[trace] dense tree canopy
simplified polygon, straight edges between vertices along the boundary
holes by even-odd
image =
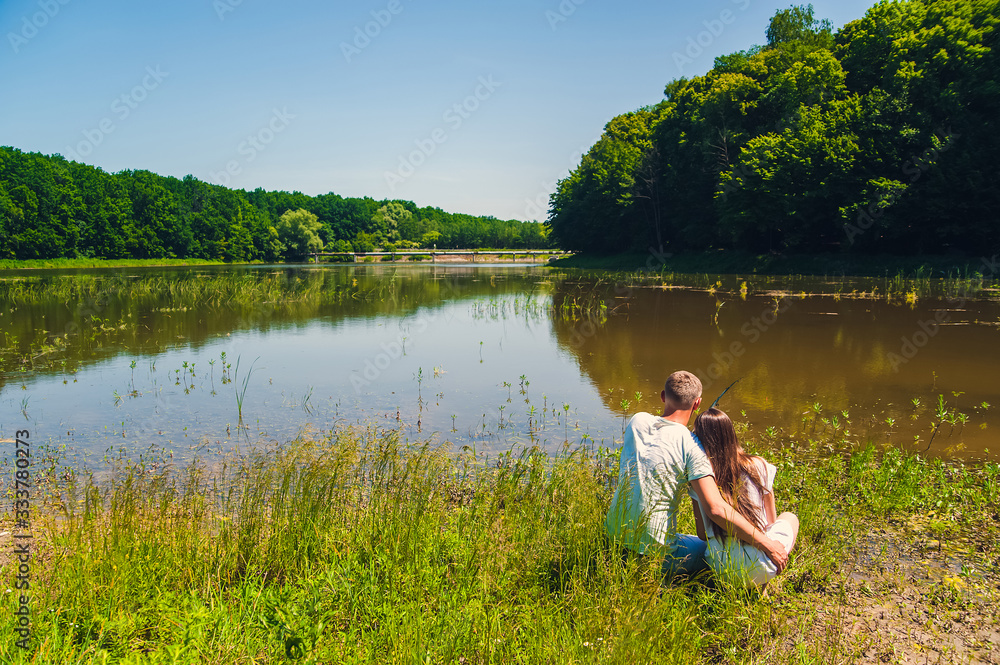
[[[779,10],[771,20],[765,33],[769,47],[773,47],[779,44],[800,41],[829,48],[832,44],[832,25],[829,20],[821,20],[815,19],[812,4],[803,6],[793,6],[784,10]]]
[[[278,237],[289,256],[300,256],[319,251],[324,247],[317,233],[321,226],[316,215],[305,210],[299,209],[294,211],[289,210],[282,214],[278,221],[277,227]]]
[[[811,5],[778,11],[766,29],[767,44],[718,58],[707,75],[669,82],[661,103],[613,118],[598,141],[551,196],[548,223],[553,237],[563,248],[590,251],[744,248],[756,251],[930,253],[956,251],[972,253],[1000,244],[1000,188],[993,159],[1000,147],[1000,135],[995,128],[1000,99],[998,48],[1000,0],[908,0],[880,3],[833,35],[829,22],[815,19]]]
[[[294,259],[325,245],[340,252],[380,247],[499,248],[548,248],[547,230],[541,224],[443,212],[440,208],[417,208],[412,202],[346,198],[331,193],[313,197],[297,192],[241,191],[207,183],[188,176],[182,179],[161,176],[147,171],[124,171],[113,175],[90,165],[0,146],[0,257],[21,259],[71,257],[127,258],[199,258],[235,261]]]

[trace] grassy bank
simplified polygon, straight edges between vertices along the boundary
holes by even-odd
[[[607,255],[577,255],[551,261],[550,266],[599,270],[672,272],[681,273],[848,276],[959,277],[965,278],[988,271],[981,257],[918,256],[914,257],[886,256],[850,256],[838,254],[814,255],[780,255],[774,254],[756,255],[739,251],[716,251],[662,256],[648,252]]]
[[[8,259],[0,260],[0,270],[60,269],[147,267],[201,265],[224,265],[225,262],[218,260],[194,259],[169,259],[165,258],[147,259],[112,259],[90,258],[56,258],[52,259],[42,259],[20,260]]]
[[[147,259],[56,258],[51,259],[34,259],[24,260],[6,259],[0,260],[0,270],[67,269],[104,268],[153,267],[217,265],[232,265],[220,260],[194,259],[169,259],[165,258]],[[523,250],[495,249],[461,250],[462,251],[477,251],[476,262],[503,261],[511,261],[511,252]],[[529,265],[536,263],[544,263],[551,258],[549,254],[539,254],[533,258],[522,256],[518,257],[513,261]],[[472,262],[472,255],[466,256],[439,256],[438,262],[445,263],[452,261],[459,262]],[[405,260],[430,262],[432,250],[428,250],[426,255],[399,257],[397,261],[404,262]],[[362,262],[391,261],[391,256],[361,256]],[[336,263],[326,256],[321,263]],[[289,262],[289,265],[300,265],[309,261]]]
[[[735,274],[852,276],[955,277],[965,278],[989,272],[982,258],[928,256],[920,257],[817,255],[757,255],[736,251],[674,254],[666,257],[646,253],[627,253],[601,256],[579,254],[564,258],[551,258],[545,255],[536,256],[536,261],[556,267],[620,271],[647,271],[695,274]],[[140,259],[58,258],[27,260],[0,259],[0,270],[112,268],[173,266],[226,265],[224,261],[197,259]],[[478,249],[477,262],[502,259],[510,250]],[[385,261],[392,257],[370,257],[366,261]],[[410,259],[430,261],[429,254]],[[517,261],[530,265],[532,259],[521,257]],[[471,262],[471,257],[452,257]],[[438,262],[449,262],[444,256]]]
[[[768,452],[778,467],[778,509],[798,512],[803,528],[790,566],[767,596],[696,582],[662,584],[656,559],[623,558],[604,539],[602,524],[617,466],[613,453],[578,451],[551,457],[533,451],[486,460],[430,444],[407,448],[394,433],[354,429],[242,457],[219,466],[172,469],[167,459],[122,466],[100,481],[37,462],[34,525],[39,537],[31,569],[33,641],[27,652],[15,646],[16,593],[4,594],[0,606],[0,661],[16,663],[363,663],[789,663],[907,662],[906,657],[953,663],[970,656],[997,663],[986,637],[996,624],[1000,465],[972,467],[871,448],[822,456],[816,447]],[[890,627],[871,631],[871,621],[887,620],[867,611],[903,596],[915,599]],[[16,566],[3,559],[2,582],[13,589]],[[693,533],[689,508],[680,527]],[[2,551],[12,551],[8,533]]]

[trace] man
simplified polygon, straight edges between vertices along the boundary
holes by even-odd
[[[664,571],[668,573],[692,575],[706,568],[705,558],[706,542],[693,535],[676,533],[677,508],[683,496],[683,485],[689,483],[711,519],[743,542],[756,546],[772,560],[779,571],[786,565],[788,556],[783,546],[768,537],[734,509],[718,492],[710,462],[687,428],[691,415],[701,405],[701,381],[690,372],[676,371],[668,377],[661,395],[664,406],[662,416],[641,412],[632,417],[625,432],[620,455],[619,481],[605,523],[607,531],[612,540],[640,554],[644,554],[652,547],[665,549]]]

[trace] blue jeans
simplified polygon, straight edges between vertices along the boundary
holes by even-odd
[[[707,543],[696,536],[685,534],[677,534],[674,546],[670,554],[665,557],[662,568],[664,575],[671,577],[679,575],[693,576],[709,568],[705,556]]]

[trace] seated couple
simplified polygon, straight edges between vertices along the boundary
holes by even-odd
[[[693,575],[709,567],[722,577],[761,588],[784,568],[800,527],[796,515],[787,512],[776,516],[772,488],[776,468],[760,457],[747,455],[740,447],[732,421],[722,411],[712,408],[696,417],[694,437],[686,428],[692,414],[700,407],[702,386],[697,376],[681,370],[670,375],[660,396],[664,404],[662,416],[639,412],[628,423],[620,455],[619,481],[605,522],[610,539],[640,554],[663,552],[665,573]],[[698,536],[676,533],[677,510],[685,483],[692,501]]]

